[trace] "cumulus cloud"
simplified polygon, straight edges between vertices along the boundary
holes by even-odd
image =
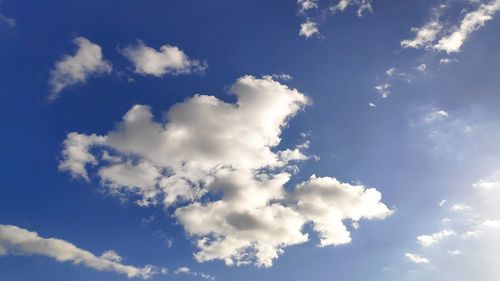
[[[121,264],[122,258],[114,251],[107,251],[100,256],[97,256],[86,250],[79,248],[73,244],[63,240],[54,238],[46,238],[40,237],[37,233],[11,225],[0,225],[0,256],[11,255],[40,255],[52,258],[60,262],[70,262],[77,265],[82,265],[100,271],[110,271],[126,275],[128,277],[137,277],[147,279],[157,273],[155,267],[149,265],[142,268]]]
[[[237,103],[227,103],[213,96],[197,95],[171,107],[162,122],[155,121],[149,107],[141,105],[132,106],[115,129],[102,136],[70,133],[65,141],[60,168],[76,177],[88,180],[90,170],[111,194],[136,198],[139,205],[162,205],[173,209],[174,217],[195,240],[198,250],[195,254],[196,261],[224,260],[227,265],[253,264],[270,267],[286,246],[307,242],[310,236],[302,230],[305,224],[311,222],[321,238],[320,246],[344,244],[350,242],[350,234],[343,221],[357,222],[362,219],[382,219],[393,213],[381,201],[381,193],[374,189],[347,184],[330,177],[313,177],[290,190],[285,188],[300,162],[307,160],[308,140],[292,148],[276,149],[281,141],[281,131],[290,118],[311,102],[305,95],[274,80],[272,76],[259,77],[243,76],[230,89],[237,99]]]
[[[339,11],[343,11],[348,7],[352,5],[357,7],[357,14],[360,18],[361,17],[366,13],[371,12],[369,13],[373,13],[372,0],[339,0],[337,4],[330,6],[330,10],[334,12]]]
[[[419,65],[416,67],[415,67],[417,71],[421,72],[425,72],[426,71],[427,65],[425,64],[421,64]]]
[[[318,8],[318,5],[316,0],[298,0],[297,3],[299,6],[299,12],[303,13],[304,12],[308,10]]]
[[[72,42],[79,47],[77,51],[74,55],[66,55],[62,57],[62,59],[55,63],[55,68],[51,71],[49,83],[51,87],[51,95],[49,95],[49,99],[53,100],[57,98],[62,90],[70,86],[86,82],[89,77],[101,74],[108,74],[112,71],[112,67],[111,63],[103,59],[102,51],[100,46],[83,37],[77,37]]]
[[[304,23],[301,24],[299,34],[300,35],[305,37],[308,38],[314,35],[319,35],[319,30],[316,22],[310,21],[312,20],[307,19]]]
[[[418,49],[424,47],[428,47],[430,43],[431,43],[435,40],[439,33],[443,28],[442,24],[438,19],[434,19],[419,28],[411,28],[412,32],[415,33],[415,37],[412,39],[407,39],[400,42],[401,46],[404,48],[416,48]]]
[[[460,48],[470,35],[473,32],[484,26],[486,22],[491,20],[494,14],[500,10],[500,0],[493,0],[486,3],[480,5],[477,10],[466,13],[464,17],[461,22],[460,26],[450,34],[446,36],[441,38],[434,47],[435,49],[445,51],[448,53],[456,52],[460,51]]]
[[[375,88],[375,90],[381,94],[383,98],[387,98],[390,94],[390,89],[391,85],[388,83],[385,83],[377,85],[373,88]]]
[[[456,234],[453,230],[444,230],[428,235],[421,235],[417,237],[418,242],[423,246],[428,247],[426,246],[431,246],[438,243],[444,239],[448,237],[452,236]]]
[[[429,264],[430,262],[430,260],[426,258],[420,256],[416,254],[410,253],[405,253],[405,258],[409,261],[414,262],[412,263],[423,264]]]
[[[480,180],[472,184],[473,187],[484,191],[489,191],[500,188],[500,172],[496,172],[490,176],[486,178]]]
[[[401,41],[402,48],[423,48],[444,51],[448,53],[459,52],[461,47],[472,33],[480,28],[493,18],[494,14],[500,10],[500,0],[492,0],[490,1],[469,1],[473,4],[479,4],[477,9],[465,13],[460,23],[455,24],[448,22],[444,22],[440,20],[441,14],[451,5],[440,5],[438,8],[432,9],[430,20],[421,27],[411,29],[415,34],[414,38]],[[442,63],[453,62],[449,60],[442,60]],[[451,29],[447,27],[451,25]]]
[[[134,64],[135,72],[142,75],[151,75],[159,77],[169,74],[175,75],[184,74],[189,74],[195,72],[203,72],[209,66],[205,63],[195,59],[190,59],[182,50],[175,46],[168,45],[164,45],[159,48],[159,50],[146,46],[142,41],[138,41],[137,44],[128,46],[121,51],[124,56]]]

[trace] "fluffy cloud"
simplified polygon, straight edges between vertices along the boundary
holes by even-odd
[[[357,14],[361,18],[365,13],[369,12],[373,12],[372,1],[373,0],[339,0],[338,3],[330,7],[330,10],[334,12],[337,11],[344,11],[347,7],[351,5],[356,6],[358,7]]]
[[[420,256],[416,254],[410,253],[405,253],[405,256],[407,260],[413,262],[413,263],[422,264],[429,264],[430,262],[430,260],[426,258]]]
[[[500,172],[495,172],[494,174],[486,178],[480,180],[472,184],[473,187],[484,191],[489,191],[500,188]]]
[[[450,25],[455,25],[440,20],[441,14],[447,9],[449,5],[441,5],[437,8],[432,10],[431,15],[431,19],[420,28],[411,28],[415,34],[414,38],[401,41],[402,48],[423,48],[444,51],[448,53],[459,52],[461,47],[468,38],[470,34],[485,25],[486,22],[491,20],[494,14],[500,10],[500,0],[492,0],[490,1],[469,1],[473,4],[476,3],[480,5],[475,10],[465,13],[460,23],[451,28],[444,28]]]
[[[111,73],[112,67],[111,63],[103,59],[101,47],[85,38],[81,37],[77,37],[72,42],[79,47],[77,51],[74,55],[66,55],[59,61],[55,63],[55,68],[51,72],[49,83],[51,87],[51,94],[48,99],[56,99],[59,95],[61,91],[70,86],[81,83],[85,83],[88,78],[94,75]]]
[[[388,83],[382,83],[384,84],[376,85],[374,88],[375,90],[381,94],[383,98],[387,98],[388,97],[390,93],[390,89],[391,85]]]
[[[452,236],[456,234],[454,231],[450,230],[444,230],[428,235],[421,235],[417,237],[418,242],[423,246],[431,246],[438,243],[442,240],[448,237]]]
[[[492,0],[485,4],[480,5],[477,10],[466,13],[459,27],[455,31],[448,35],[440,39],[434,47],[435,49],[440,50],[448,52],[447,53],[458,52],[463,44],[465,42],[472,32],[484,26],[487,21],[491,20],[493,16],[496,12],[500,10],[500,0]]]
[[[137,277],[147,279],[156,274],[156,269],[151,266],[146,266],[142,268],[121,264],[122,259],[115,251],[106,251],[102,256],[97,256],[90,252],[82,249],[64,240],[53,238],[46,238],[40,237],[37,233],[11,225],[0,225],[0,256],[5,255],[41,255],[49,257],[61,262],[70,262],[74,264],[80,264],[93,269],[101,271],[110,271],[126,275],[128,277]]]
[[[318,5],[316,0],[298,0],[297,3],[299,6],[299,12],[303,13],[304,12],[308,10],[318,8]]]
[[[308,19],[308,20],[301,24],[299,35],[303,36],[307,38],[308,38],[316,34],[319,34],[319,30],[317,26],[317,23],[312,21]]]
[[[151,75],[159,77],[169,74],[175,75],[184,74],[189,74],[195,72],[202,72],[207,68],[207,64],[194,59],[190,59],[182,50],[175,46],[165,45],[161,46],[158,51],[153,48],[146,46],[142,41],[138,41],[138,43],[127,47],[121,50],[122,54],[134,64],[135,72],[142,75]]]
[[[115,129],[102,136],[70,133],[65,141],[60,168],[74,176],[89,180],[89,170],[98,178],[111,194],[136,197],[138,205],[162,205],[174,209],[174,217],[195,240],[198,250],[195,254],[196,261],[224,260],[227,265],[252,263],[261,266],[270,266],[286,246],[307,242],[309,237],[302,229],[310,221],[320,236],[322,246],[343,244],[350,242],[350,234],[343,221],[357,222],[362,219],[382,219],[392,213],[381,201],[381,195],[376,189],[342,183],[331,177],[312,177],[291,190],[284,188],[300,162],[309,159],[305,152],[309,145],[307,140],[293,148],[278,150],[282,129],[294,115],[311,102],[305,95],[276,81],[270,76],[259,78],[244,75],[230,89],[236,97],[237,103],[227,103],[213,96],[197,95],[171,107],[166,113],[163,123],[155,121],[149,107],[140,105],[132,107]]]
[[[435,40],[439,33],[443,29],[442,23],[435,19],[434,19],[419,28],[412,28],[412,32],[416,33],[414,39],[408,39],[404,40],[400,43],[403,48],[417,48],[417,49],[428,46],[428,45]]]

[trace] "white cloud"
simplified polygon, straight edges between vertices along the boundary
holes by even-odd
[[[209,274],[201,272],[197,272],[193,271],[188,267],[178,267],[174,272],[174,274],[183,274],[187,275],[196,276],[206,279],[212,280],[216,280],[215,277]]]
[[[39,236],[36,232],[32,232],[12,225],[0,225],[0,256],[5,255],[41,255],[49,257],[61,262],[70,262],[77,265],[81,264],[87,267],[100,271],[110,271],[126,275],[128,277],[137,277],[147,279],[156,274],[156,269],[152,266],[146,266],[142,268],[121,264],[122,259],[115,251],[106,251],[102,256],[97,256],[90,252],[82,249],[64,240],[53,238],[44,238]]]
[[[453,212],[457,212],[455,213],[462,212],[472,209],[471,208],[471,207],[467,205],[460,203],[456,204],[455,204],[449,209]]]
[[[0,14],[0,22],[4,22],[6,24],[10,27],[11,27],[11,28],[16,26],[16,21],[12,18],[8,17],[1,13]]]
[[[417,237],[418,242],[423,246],[431,246],[438,243],[442,240],[448,237],[452,236],[456,234],[454,231],[450,230],[444,230],[428,235],[421,235]]]
[[[305,37],[308,38],[314,35],[319,35],[319,30],[317,26],[317,23],[308,19],[303,23],[301,24],[299,34],[300,35]]]
[[[405,253],[405,255],[406,259],[414,263],[421,264],[429,264],[430,262],[430,260],[426,258],[420,256],[416,254],[410,253]]]
[[[377,107],[377,105],[371,102],[369,102],[368,105],[370,107]]]
[[[100,74],[109,74],[112,69],[112,64],[103,59],[101,47],[85,38],[81,37],[77,37],[72,42],[79,47],[77,51],[74,55],[64,55],[61,60],[55,63],[55,67],[51,72],[49,83],[51,87],[51,94],[48,98],[52,100],[57,98],[62,90],[70,86],[86,82],[89,77]]]
[[[386,72],[387,76],[391,77],[395,75],[396,73],[396,68],[394,67],[392,67],[386,70]]]
[[[442,207],[447,203],[447,200],[442,200],[439,202],[439,206]]]
[[[316,0],[297,0],[297,4],[299,5],[299,12],[303,13],[308,10],[313,9],[319,8]]]
[[[381,94],[383,98],[387,98],[389,96],[390,92],[389,88],[390,88],[391,85],[387,83],[382,83],[384,84],[376,85],[374,88]]]
[[[363,14],[368,13],[368,12],[373,13],[372,0],[339,0],[338,3],[330,7],[330,10],[334,12],[339,11],[344,11],[347,7],[352,5],[357,7],[358,8],[357,13],[358,16],[362,18]]]
[[[490,176],[486,178],[480,180],[472,184],[473,187],[484,191],[489,191],[500,188],[500,172],[496,172]]]
[[[415,37],[413,39],[409,39],[401,41],[400,43],[403,48],[415,48],[420,49],[418,48],[428,47],[430,43],[431,43],[435,40],[439,33],[443,28],[442,24],[438,19],[434,19],[419,28],[412,28],[411,30],[415,33]]]
[[[458,61],[457,59],[443,58],[442,60],[441,58],[439,64],[442,65],[447,65],[455,62],[459,62]]]
[[[456,52],[460,51],[460,48],[470,35],[473,32],[484,26],[487,21],[491,20],[496,12],[500,10],[500,0],[492,0],[485,4],[480,5],[477,10],[466,13],[459,27],[450,34],[446,36],[441,38],[434,47],[435,49],[445,51],[448,53]]]
[[[433,108],[425,117],[424,120],[424,122],[429,123],[445,118],[449,116],[448,112],[447,112],[443,110]]]
[[[426,68],[427,68],[426,64],[420,64],[420,65],[416,67],[416,70],[420,72],[425,72]]]
[[[456,256],[460,255],[461,253],[461,251],[459,250],[449,250],[447,251],[449,255]]]
[[[474,1],[473,4],[479,4],[477,9],[466,13],[459,24],[454,24],[451,22],[442,22],[440,18],[442,14],[450,5],[441,5],[431,11],[431,19],[420,28],[411,28],[415,34],[414,38],[401,41],[402,48],[423,48],[444,51],[448,53],[459,52],[461,47],[471,34],[483,26],[492,19],[494,14],[500,10],[500,0],[482,1]],[[445,59],[440,63],[445,64],[453,61]],[[457,25],[451,28],[444,28],[453,25]]]
[[[136,105],[127,113],[115,129],[102,136],[70,133],[65,141],[60,169],[70,172],[73,176],[90,179],[86,166],[93,165],[97,176],[111,194],[139,197],[138,205],[162,204],[175,209],[174,216],[190,236],[197,240],[198,251],[194,257],[200,262],[221,259],[228,265],[254,263],[260,266],[270,266],[286,246],[308,242],[308,234],[303,232],[303,226],[310,221],[321,237],[321,246],[349,243],[350,237],[343,220],[382,219],[392,213],[381,201],[381,194],[375,189],[341,183],[331,177],[319,178],[313,176],[289,192],[283,187],[289,180],[296,164],[309,158],[304,152],[310,144],[306,141],[292,149],[277,150],[282,129],[295,114],[310,102],[308,98],[298,91],[276,81],[269,75],[259,79],[252,76],[243,76],[230,88],[237,99],[237,103],[227,103],[213,96],[197,95],[171,107],[165,115],[164,123],[155,121],[148,106]],[[208,193],[215,196],[203,196]]]
[[[151,75],[159,77],[169,74],[175,75],[184,74],[189,74],[195,72],[203,72],[208,66],[205,62],[201,62],[195,59],[191,59],[181,50],[177,46],[164,45],[160,47],[158,51],[153,48],[146,46],[142,41],[138,41],[136,45],[131,45],[121,50],[121,53],[134,64],[135,72],[142,75]]]

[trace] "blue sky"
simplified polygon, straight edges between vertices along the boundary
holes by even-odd
[[[59,1],[4,1],[0,3],[0,111],[3,178],[0,187],[0,280],[9,280],[297,280],[497,280],[500,220],[497,203],[500,197],[500,0],[380,1],[376,0],[230,1]]]

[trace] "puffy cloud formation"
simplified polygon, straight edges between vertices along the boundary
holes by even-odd
[[[446,53],[458,52],[463,44],[465,42],[472,32],[484,26],[487,21],[491,20],[496,12],[500,10],[500,0],[493,0],[486,3],[480,5],[477,10],[466,13],[464,17],[461,22],[460,26],[454,31],[450,34],[440,39],[434,47],[434,48],[440,50],[448,52]]]
[[[448,53],[459,52],[461,47],[471,34],[483,26],[492,19],[494,14],[500,10],[500,0],[492,0],[490,1],[470,1],[471,4],[480,4],[475,10],[465,13],[460,23],[452,28],[445,28],[448,24],[439,19],[441,15],[449,5],[440,5],[437,9],[433,9],[431,19],[420,28],[411,28],[415,34],[414,38],[401,41],[402,48],[423,48],[444,51]]]
[[[421,235],[417,237],[418,242],[423,246],[430,246],[438,243],[442,240],[448,237],[452,236],[456,234],[453,230],[444,230],[428,235]]]
[[[303,13],[304,12],[308,10],[318,8],[318,5],[316,0],[298,0],[297,3],[299,6],[299,12]]]
[[[77,37],[72,42],[79,47],[77,51],[74,55],[66,55],[59,61],[55,63],[55,68],[51,72],[49,83],[51,87],[51,94],[48,98],[52,100],[57,98],[62,90],[70,86],[81,83],[85,83],[90,76],[101,74],[107,74],[111,72],[113,66],[109,62],[103,59],[102,51],[100,46],[91,42],[87,39],[82,37]]]
[[[500,172],[498,171],[497,171],[490,176],[482,179],[472,184],[473,187],[484,191],[489,191],[500,188]]]
[[[301,24],[299,34],[300,35],[305,37],[308,38],[316,34],[319,34],[319,30],[316,22],[314,22],[308,19],[305,22]]]
[[[338,3],[330,7],[330,10],[335,12],[336,11],[344,11],[347,7],[351,5],[356,6],[358,7],[357,14],[361,18],[365,13],[369,12],[373,12],[372,1],[373,0],[339,0]]]
[[[374,88],[377,92],[381,94],[383,98],[387,98],[390,94],[390,89],[391,85],[388,83],[384,83],[382,84],[376,85]]]
[[[430,260],[426,258],[420,256],[416,254],[410,253],[405,253],[405,258],[409,261],[414,262],[412,263],[423,264],[429,264],[430,262]]]
[[[124,56],[134,64],[135,72],[142,75],[151,75],[159,77],[169,74],[175,75],[184,74],[189,74],[195,72],[203,72],[208,67],[206,63],[194,59],[190,59],[182,50],[175,46],[165,45],[161,46],[158,51],[153,48],[146,46],[141,40],[137,44],[128,46],[121,51]]]
[[[343,221],[357,222],[362,219],[382,219],[393,213],[381,201],[381,194],[377,190],[340,182],[333,178],[313,176],[293,189],[284,188],[300,162],[310,158],[304,153],[309,145],[307,140],[293,148],[278,150],[281,132],[290,118],[311,102],[305,95],[276,81],[270,75],[260,78],[245,76],[238,79],[230,91],[237,99],[236,103],[227,103],[213,96],[197,95],[171,107],[162,122],[155,121],[149,107],[140,105],[132,107],[115,129],[102,136],[70,133],[65,141],[59,168],[83,179],[90,180],[89,171],[93,171],[110,193],[120,196],[136,195],[138,205],[162,205],[174,209],[174,217],[195,240],[198,250],[195,254],[196,261],[224,260],[227,265],[253,264],[269,267],[286,246],[308,242],[308,233],[303,233],[303,226],[310,221],[321,238],[320,246],[350,243],[350,234]]]
[[[49,257],[61,262],[70,262],[74,264],[80,264],[93,269],[101,271],[110,271],[126,275],[128,277],[137,277],[147,279],[156,274],[156,269],[152,266],[146,266],[142,268],[121,264],[122,259],[115,251],[106,251],[102,256],[97,256],[90,252],[82,249],[64,240],[53,238],[46,238],[40,237],[37,233],[11,225],[0,225],[0,256],[5,255],[41,255]]]
[[[419,28],[412,28],[411,30],[415,33],[415,37],[412,39],[408,39],[404,40],[400,43],[403,48],[416,48],[418,49],[423,47],[427,47],[430,43],[434,41],[443,27],[441,22],[435,19],[433,19]]]

